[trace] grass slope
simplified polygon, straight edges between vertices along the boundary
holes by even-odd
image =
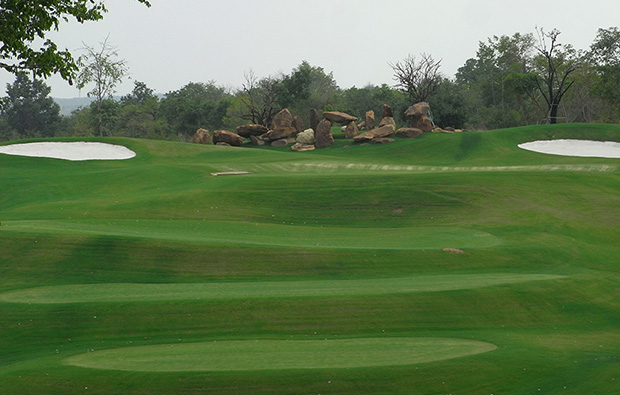
[[[275,393],[428,394],[433,393],[572,394],[620,392],[620,321],[617,291],[620,286],[620,159],[556,157],[518,149],[517,144],[540,139],[573,138],[620,141],[619,126],[570,124],[447,135],[434,134],[381,146],[359,146],[340,139],[330,148],[299,154],[283,149],[218,147],[146,140],[104,139],[130,148],[139,154],[131,160],[74,162],[0,155],[0,339],[0,381],[4,393],[130,393]],[[436,344],[434,361],[415,360],[417,351],[391,355],[403,362],[381,366],[314,365],[312,369],[189,371],[134,371],[84,368],[64,363],[91,355],[126,355],[156,359],[161,349],[181,346],[174,359],[216,342],[242,345],[231,357],[252,363],[250,344],[266,344],[262,357],[276,351],[284,340],[362,342],[366,339],[416,341],[415,339],[463,339],[498,347],[490,352],[443,360],[441,346]],[[9,296],[55,298],[57,303],[15,303]],[[402,279],[423,279],[429,292],[413,292]],[[247,176],[211,177],[211,172],[250,171]],[[222,291],[226,297],[208,297],[212,286]],[[462,254],[442,250],[447,247],[464,249]]]

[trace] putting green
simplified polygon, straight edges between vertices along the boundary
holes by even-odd
[[[109,302],[146,302],[180,300],[222,300],[260,298],[331,297],[371,296],[393,294],[458,290],[493,286],[532,281],[560,279],[565,276],[546,274],[492,274],[472,274],[348,280],[318,280],[267,282],[201,283],[148,284],[130,283],[78,284],[32,288],[8,292],[0,294],[0,302],[45,304]]]
[[[497,346],[484,342],[458,339],[440,338],[361,338],[361,339],[315,340],[259,340],[229,341],[132,347],[105,350],[76,355],[63,360],[63,364],[87,368],[114,370],[150,372],[200,371],[234,371],[300,369],[332,369],[403,365],[423,363],[474,355],[494,350]]]
[[[82,221],[48,220],[33,220],[31,221],[2,221],[2,229],[13,232],[40,232],[58,234],[100,235],[157,239],[172,241],[196,242],[231,245],[267,245],[304,248],[407,249],[424,249],[449,247],[470,248],[491,247],[501,243],[501,239],[484,231],[458,227],[373,228],[318,227],[288,224],[253,223],[224,221],[182,220],[86,220]]]

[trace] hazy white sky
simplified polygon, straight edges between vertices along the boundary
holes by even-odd
[[[151,0],[151,9],[133,0],[107,0],[108,11],[103,21],[81,24],[73,22],[62,24],[59,32],[50,35],[61,48],[68,48],[77,56],[84,43],[95,47],[109,35],[109,42],[118,49],[119,57],[127,61],[131,76],[117,89],[117,94],[126,94],[133,89],[132,79],[142,81],[157,92],[164,93],[180,88],[189,82],[206,82],[214,79],[218,85],[239,88],[244,81],[244,73],[251,70],[260,78],[280,72],[288,73],[304,60],[332,74],[340,87],[393,84],[392,71],[387,62],[397,62],[410,54],[429,53],[436,59],[443,59],[441,71],[450,78],[469,59],[475,56],[479,43],[494,35],[511,35],[515,33],[534,33],[537,26],[549,31],[554,28],[561,30],[560,41],[586,50],[594,39],[598,29],[620,25],[620,2],[616,0],[527,0],[513,1],[491,0],[239,0]],[[87,95],[56,77],[47,81],[54,97],[74,97]],[[15,78],[0,70],[0,95],[4,96],[4,86]]]

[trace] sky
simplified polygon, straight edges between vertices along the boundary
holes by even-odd
[[[103,20],[81,24],[73,21],[61,24],[58,32],[48,34],[61,48],[68,48],[77,58],[85,45],[96,48],[108,36],[108,43],[117,49],[119,59],[126,60],[130,75],[116,88],[119,96],[131,92],[135,80],[143,82],[156,92],[164,94],[181,88],[189,82],[210,82],[232,89],[239,89],[245,81],[244,75],[251,71],[260,79],[281,72],[287,74],[304,60],[331,73],[339,86],[344,89],[354,86],[395,84],[390,64],[404,59],[409,55],[429,54],[436,60],[442,59],[440,72],[451,78],[467,59],[475,57],[480,42],[494,36],[535,33],[537,27],[550,31],[556,27],[561,33],[559,41],[579,49],[587,49],[595,38],[598,29],[618,26],[620,22],[620,2],[616,0],[528,0],[512,1],[490,0],[311,0],[150,0],[152,8],[133,0],[106,0],[108,11]],[[51,96],[59,98],[85,97],[89,87],[81,91],[58,77],[52,77],[45,82],[52,87]],[[13,76],[0,69],[0,84],[2,88],[15,80]]]

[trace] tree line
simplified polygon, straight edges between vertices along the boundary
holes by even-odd
[[[250,71],[245,74],[245,82],[237,89],[224,88],[215,82],[191,82],[177,90],[159,96],[143,82],[135,81],[133,91],[117,100],[113,99],[114,88],[127,72],[126,64],[117,58],[115,50],[105,40],[98,49],[87,47],[76,63],[79,71],[75,75],[79,87],[91,86],[92,104],[61,117],[59,107],[50,96],[50,89],[37,74],[15,69],[15,82],[6,86],[6,95],[0,99],[0,139],[63,136],[123,136],[141,138],[188,140],[198,128],[232,130],[241,124],[254,123],[269,126],[274,115],[283,108],[287,108],[309,125],[309,109],[343,111],[362,118],[366,111],[372,110],[380,114],[384,102],[392,107],[397,123],[405,124],[404,110],[413,103],[426,100],[431,106],[434,123],[441,127],[482,130],[545,123],[568,122],[620,123],[620,30],[616,27],[599,30],[588,50],[578,50],[561,41],[560,31],[537,29],[535,33],[494,36],[480,43],[475,56],[467,60],[451,79],[441,73],[441,62],[426,53],[386,65],[393,69],[395,85],[371,85],[341,89],[330,72],[304,61],[291,71],[260,78]]]

